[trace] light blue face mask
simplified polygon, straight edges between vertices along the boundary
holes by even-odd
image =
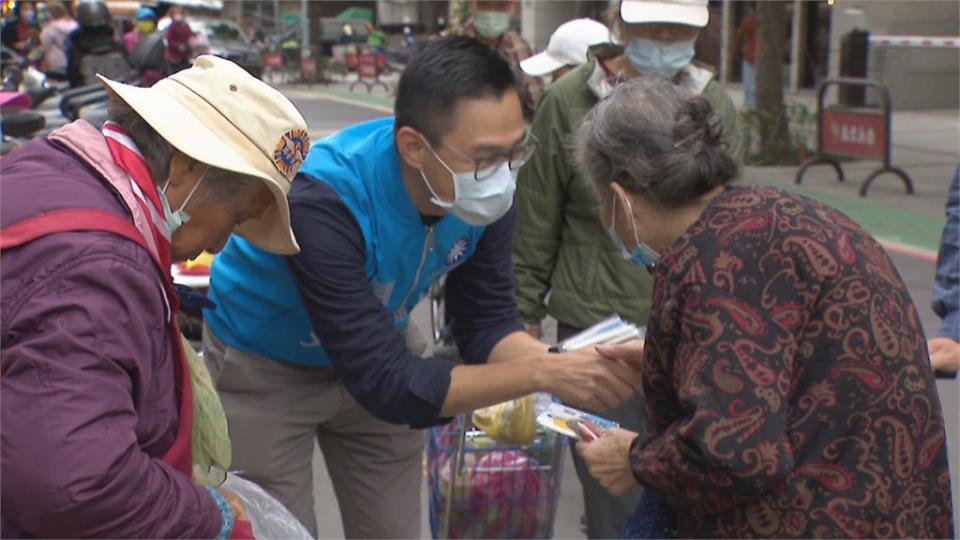
[[[626,54],[631,63],[641,74],[658,74],[671,78],[692,61],[695,55],[694,44],[696,39],[672,43],[666,43],[640,38],[631,38],[626,48]]]
[[[474,16],[474,26],[478,32],[484,37],[490,39],[497,38],[506,32],[510,26],[511,17],[509,13],[490,11],[477,11]]]
[[[191,219],[190,215],[184,210],[193,196],[197,189],[204,179],[210,167],[207,167],[187,196],[177,211],[172,211],[169,202],[166,197],[165,193],[170,184],[169,178],[159,193],[162,207],[170,238],[172,238],[174,233],[183,225]]]
[[[637,247],[631,252],[622,241],[615,228],[616,220],[617,194],[613,192],[612,201],[612,207],[611,224],[607,228],[607,232],[614,244],[619,248],[624,259],[630,261],[631,263],[648,269],[652,273],[660,257],[659,253],[644,243],[640,242],[638,237],[636,224],[629,201],[630,200],[626,200],[628,214],[633,230],[634,239]]]

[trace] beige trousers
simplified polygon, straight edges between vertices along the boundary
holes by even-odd
[[[334,534],[317,525],[314,505],[312,463],[314,440],[319,443],[338,502],[346,538],[420,538],[422,463],[424,432],[384,422],[375,418],[358,405],[346,391],[331,368],[307,368],[255,355],[226,346],[205,325],[203,333],[204,357],[221,397],[228,420],[233,456],[232,469],[262,486],[288,508],[315,537],[328,538]]]

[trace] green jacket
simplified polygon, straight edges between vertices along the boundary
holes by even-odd
[[[598,98],[588,84],[596,64],[592,59],[547,88],[538,109],[531,130],[541,143],[538,151],[519,173],[517,192],[518,222],[514,238],[514,258],[516,270],[516,292],[520,319],[527,323],[537,323],[547,314],[568,325],[583,329],[615,313],[634,323],[645,324],[649,314],[652,278],[647,271],[624,260],[601,224],[601,206],[595,194],[593,183],[574,166],[570,147],[577,129]],[[731,151],[739,161],[742,155],[742,144],[735,107],[721,86],[711,78],[702,91],[720,115],[731,142]]]

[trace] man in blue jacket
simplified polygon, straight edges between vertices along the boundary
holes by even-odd
[[[641,383],[633,367],[600,357],[594,350],[548,355],[546,346],[526,334],[516,317],[511,249],[515,215],[512,205],[516,171],[536,149],[536,141],[526,131],[514,73],[496,52],[470,37],[446,37],[429,42],[417,53],[399,82],[394,116],[349,127],[315,144],[290,191],[291,222],[302,252],[289,258],[269,254],[234,236],[212,267],[210,297],[219,307],[205,314],[204,349],[228,416],[236,468],[271,491],[316,535],[311,468],[314,440],[318,441],[337,495],[347,538],[420,537],[423,429],[464,412],[538,391],[552,392],[570,404],[601,410],[632,396]],[[410,352],[402,334],[412,310],[441,276],[447,276],[446,306],[465,365]]]

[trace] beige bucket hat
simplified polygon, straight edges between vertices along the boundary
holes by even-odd
[[[293,104],[278,91],[252,76],[233,62],[210,55],[197,57],[193,66],[161,80],[149,88],[134,87],[98,76],[101,82],[134,110],[162,137],[179,151],[198,161],[220,169],[258,178],[268,187],[276,202],[258,219],[244,222],[235,231],[262,249],[279,254],[294,254],[300,250],[290,226],[289,208],[286,197],[293,179],[306,157],[310,145],[306,122]]]

